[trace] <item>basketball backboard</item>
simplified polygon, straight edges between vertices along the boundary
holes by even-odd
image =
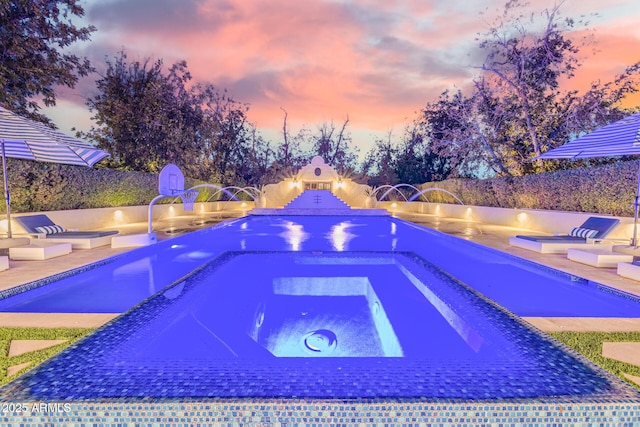
[[[173,164],[167,164],[162,170],[159,175],[159,194],[166,196],[175,196],[184,192],[184,177],[179,167]]]

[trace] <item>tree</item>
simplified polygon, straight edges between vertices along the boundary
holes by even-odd
[[[273,148],[269,148],[273,153],[273,160],[268,167],[265,174],[259,179],[262,184],[277,182],[284,179],[293,177],[299,169],[309,161],[310,155],[302,149],[303,144],[310,139],[309,134],[309,130],[305,128],[301,128],[295,135],[291,133],[288,123],[288,112],[283,108],[280,109],[284,112],[282,132],[282,140],[275,142]]]
[[[563,136],[569,137],[594,130],[599,127],[621,119],[637,110],[622,107],[621,102],[627,96],[638,92],[640,85],[640,60],[628,67],[612,81],[603,83],[599,81],[593,82],[588,90],[581,96],[575,91],[569,92],[562,102],[566,107],[566,119],[556,131],[558,133],[562,132]],[[554,144],[549,148],[555,148]]]
[[[239,172],[243,177],[244,181],[247,185],[258,186],[270,183],[270,167],[272,164],[274,156],[274,151],[269,142],[262,138],[258,133],[254,125],[251,129],[251,144]]]
[[[394,169],[395,160],[397,155],[397,151],[392,139],[392,134],[390,131],[385,138],[379,138],[374,141],[374,146],[367,154],[363,165],[361,168],[363,172],[369,175],[368,184],[372,186],[393,185],[401,183]]]
[[[448,158],[437,153],[427,144],[422,131],[420,127],[414,125],[406,128],[401,142],[396,151],[396,156],[393,163],[395,174],[398,178],[399,182],[410,184],[421,184],[427,182],[441,181],[449,177],[452,171],[450,160]]]
[[[277,151],[278,155],[276,159],[280,164],[285,169],[294,167],[295,157],[294,151],[299,151],[300,142],[300,138],[292,138],[289,133],[287,125],[288,112],[283,108],[281,108],[284,113],[283,124],[283,140]]]
[[[373,186],[402,184],[419,184],[446,179],[450,174],[452,169],[449,159],[433,151],[427,142],[423,128],[420,124],[416,123],[406,127],[399,141],[394,142],[390,131],[385,139],[377,139],[373,148],[368,152],[360,171],[369,175],[368,184]]]
[[[114,60],[107,59],[107,71],[97,82],[98,94],[86,100],[96,125],[82,135],[110,153],[109,167],[158,173],[167,163],[174,163],[180,166],[187,176],[211,182],[238,185],[257,181],[258,177],[252,168],[258,164],[246,160],[262,158],[262,153],[256,152],[265,148],[246,119],[247,106],[236,101],[210,84],[198,84],[188,87],[191,77],[185,61],[180,61],[171,66],[168,73],[164,73],[162,60],[129,63],[125,52],[121,52]]]
[[[78,41],[87,41],[96,29],[92,26],[78,27],[73,23],[74,19],[84,16],[84,10],[76,0],[2,0],[0,4],[0,88],[0,104],[21,115],[53,125],[47,117],[38,113],[40,106],[35,98],[42,96],[42,102],[47,106],[53,106],[56,102],[55,87],[59,85],[74,88],[80,76],[86,76],[93,70],[88,60],[64,51],[66,47]]]
[[[470,97],[466,96],[459,90],[452,94],[447,90],[441,94],[437,102],[430,103],[423,109],[417,125],[429,143],[429,147],[434,153],[447,159],[447,164],[450,169],[448,173],[454,176],[475,176],[482,175],[482,171],[488,170],[492,174],[509,174],[503,162],[499,142],[500,129],[504,128],[504,120],[498,113],[498,109],[493,108],[496,100],[489,97],[487,92],[483,92],[484,97],[478,92],[474,92]],[[481,110],[488,113],[485,117]]]
[[[580,133],[593,129],[630,112],[619,105],[625,96],[638,90],[640,62],[630,66],[612,82],[604,83],[596,82],[582,95],[577,91],[564,91],[560,83],[572,79],[581,64],[577,55],[581,47],[588,42],[570,39],[571,31],[585,22],[561,17],[559,11],[562,1],[538,14],[524,12],[527,5],[518,0],[507,1],[504,13],[479,40],[479,45],[486,53],[470,94],[443,92],[437,102],[428,103],[419,119],[434,150],[449,159],[457,174],[513,176],[551,170],[562,167],[559,162],[545,162],[532,160],[537,156],[566,142]]]
[[[195,106],[204,105],[203,111],[204,119],[198,131],[198,139],[197,144],[200,148],[201,166],[210,172],[208,179],[228,185],[241,185],[256,181],[257,177],[252,177],[253,173],[248,171],[250,164],[246,162],[249,153],[252,148],[260,148],[261,144],[255,144],[254,132],[246,117],[248,105],[237,102],[224,91],[219,91],[212,84],[195,85],[192,91]]]
[[[87,105],[92,113],[96,125],[91,127],[90,131],[81,135],[90,140],[96,142],[98,146],[112,154],[107,162],[111,168],[149,172],[159,172],[166,163],[175,163],[183,167],[191,165],[195,162],[194,147],[195,130],[201,125],[203,119],[197,110],[190,112],[191,103],[183,83],[190,79],[184,63],[175,64],[171,69],[168,76],[163,75],[163,64],[161,60],[128,63],[126,52],[121,52],[113,61],[107,59],[107,69],[105,75],[96,82],[98,94],[87,100]]]
[[[509,122],[509,138],[502,141],[509,146],[504,148],[512,153],[512,165],[504,165],[510,174],[519,175],[530,171],[518,167],[533,156],[539,156],[545,143],[544,139],[547,119],[557,111],[556,99],[560,94],[560,77],[570,79],[580,64],[576,55],[580,48],[571,39],[565,36],[565,32],[575,27],[577,23],[572,19],[562,19],[558,13],[563,1],[542,12],[543,24],[537,31],[535,16],[520,11],[527,5],[515,0],[507,3],[504,14],[500,19],[488,32],[480,42],[480,48],[487,52],[486,59],[480,68],[483,72],[481,83],[476,85],[481,100],[492,98],[498,101],[492,107]],[[533,167],[541,167],[539,163]]]
[[[350,147],[351,137],[347,129],[349,122],[348,116],[339,128],[332,121],[328,123],[326,122],[320,124],[317,128],[317,132],[311,136],[312,142],[312,153],[322,157],[326,163],[334,167],[339,171],[353,168],[355,166],[357,157],[357,150]]]

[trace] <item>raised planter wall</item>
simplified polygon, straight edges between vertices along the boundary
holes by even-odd
[[[500,225],[547,233],[568,233],[572,228],[581,225],[589,216],[613,217],[613,216],[594,213],[587,213],[525,209],[514,209],[439,203],[415,202],[406,203],[400,202],[378,202],[375,208],[386,209],[393,213],[412,212],[476,222],[482,224]],[[133,223],[148,222],[148,205],[114,208],[107,208],[44,212],[56,223],[68,228],[84,230],[111,228]],[[252,202],[210,202],[195,204],[193,212],[184,212],[182,203],[155,205],[153,209],[153,221],[177,216],[190,215],[196,216],[223,211],[234,211],[247,212],[256,206]],[[608,237],[626,239],[631,237],[633,230],[633,217],[614,217],[620,219],[620,224],[610,233]],[[20,233],[19,227],[14,221],[13,232]],[[34,214],[12,214],[13,217]]]
[[[47,215],[53,222],[69,229],[92,230],[117,227],[123,225],[135,223],[146,223],[148,219],[148,205],[142,206],[130,206],[124,207],[55,211],[41,212]],[[191,215],[196,216],[219,211],[248,211],[254,207],[254,202],[246,202],[225,201],[217,202],[195,203],[194,210],[185,212],[182,203],[153,205],[153,221],[176,216]],[[23,232],[18,224],[12,221],[12,232],[17,233]],[[34,213],[11,214],[12,218],[33,215]],[[1,232],[6,232],[4,223]]]

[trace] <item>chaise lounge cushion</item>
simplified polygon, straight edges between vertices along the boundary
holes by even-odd
[[[613,218],[590,217],[573,233],[578,235],[545,235],[541,236],[523,235],[513,236],[509,238],[509,244],[517,247],[542,253],[565,253],[571,248],[585,248],[597,245],[597,242],[602,240],[620,222],[619,219]],[[592,230],[590,231],[581,231],[583,230]]]
[[[568,235],[575,236],[586,238],[593,238],[598,234],[598,230],[594,230],[586,228],[576,227],[571,230],[570,234]]]
[[[577,236],[564,235],[558,236],[541,236],[521,235],[517,235],[516,238],[538,242],[544,242],[553,243],[570,242],[568,243],[575,242],[577,243],[582,242],[586,242],[586,238]]]
[[[56,225],[47,215],[41,214],[36,215],[15,217],[15,220],[24,228],[27,233],[36,234],[46,234],[42,237],[49,238],[53,238],[57,239],[64,238],[73,238],[88,239],[113,235],[120,233],[116,230],[102,231],[65,231],[63,227]],[[53,232],[46,232],[47,229],[51,230],[58,229],[62,229],[63,231]]]
[[[539,236],[517,235],[516,238],[538,242],[552,243],[557,242],[578,243],[587,241],[587,238],[594,239],[598,239],[603,238],[619,223],[619,219],[611,218],[589,217],[582,225],[576,228],[581,229],[586,229],[592,231],[587,237],[587,233],[576,232],[577,235],[547,236]]]

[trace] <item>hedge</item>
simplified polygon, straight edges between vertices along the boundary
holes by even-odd
[[[633,203],[638,183],[638,161],[626,161],[603,166],[571,169],[518,177],[504,177],[481,180],[463,179],[451,179],[439,182],[432,182],[421,185],[420,189],[439,188],[449,191],[459,197],[465,204],[472,205],[509,208],[523,208],[566,211],[589,212],[619,216],[633,216]],[[424,194],[428,201],[438,203],[456,203],[452,197],[441,191],[430,191]]]
[[[11,198],[11,212],[21,213],[46,211],[146,205],[158,194],[158,175],[149,173],[113,170],[101,168],[90,168],[77,166],[7,159],[7,173]],[[202,188],[197,200],[207,200],[214,191]],[[203,182],[185,178],[186,189]],[[5,203],[1,202],[0,213],[6,213]],[[170,203],[173,199],[168,198],[160,201],[160,203]]]
[[[423,184],[420,189],[439,188],[452,192],[466,204],[471,205],[511,208],[523,208],[600,213],[621,216],[633,216],[633,202],[637,186],[638,161],[628,161],[597,167],[581,168],[517,177],[505,177],[481,180],[463,179],[454,179]],[[25,212],[145,205],[158,195],[157,174],[53,164],[7,159],[12,212]],[[439,203],[457,203],[452,197],[441,191],[433,190],[424,194],[427,201]],[[215,190],[201,189],[197,201],[207,200]],[[185,177],[185,188],[202,183]],[[0,213],[6,213],[5,204],[0,202]],[[160,202],[169,203],[172,199],[166,199]]]

